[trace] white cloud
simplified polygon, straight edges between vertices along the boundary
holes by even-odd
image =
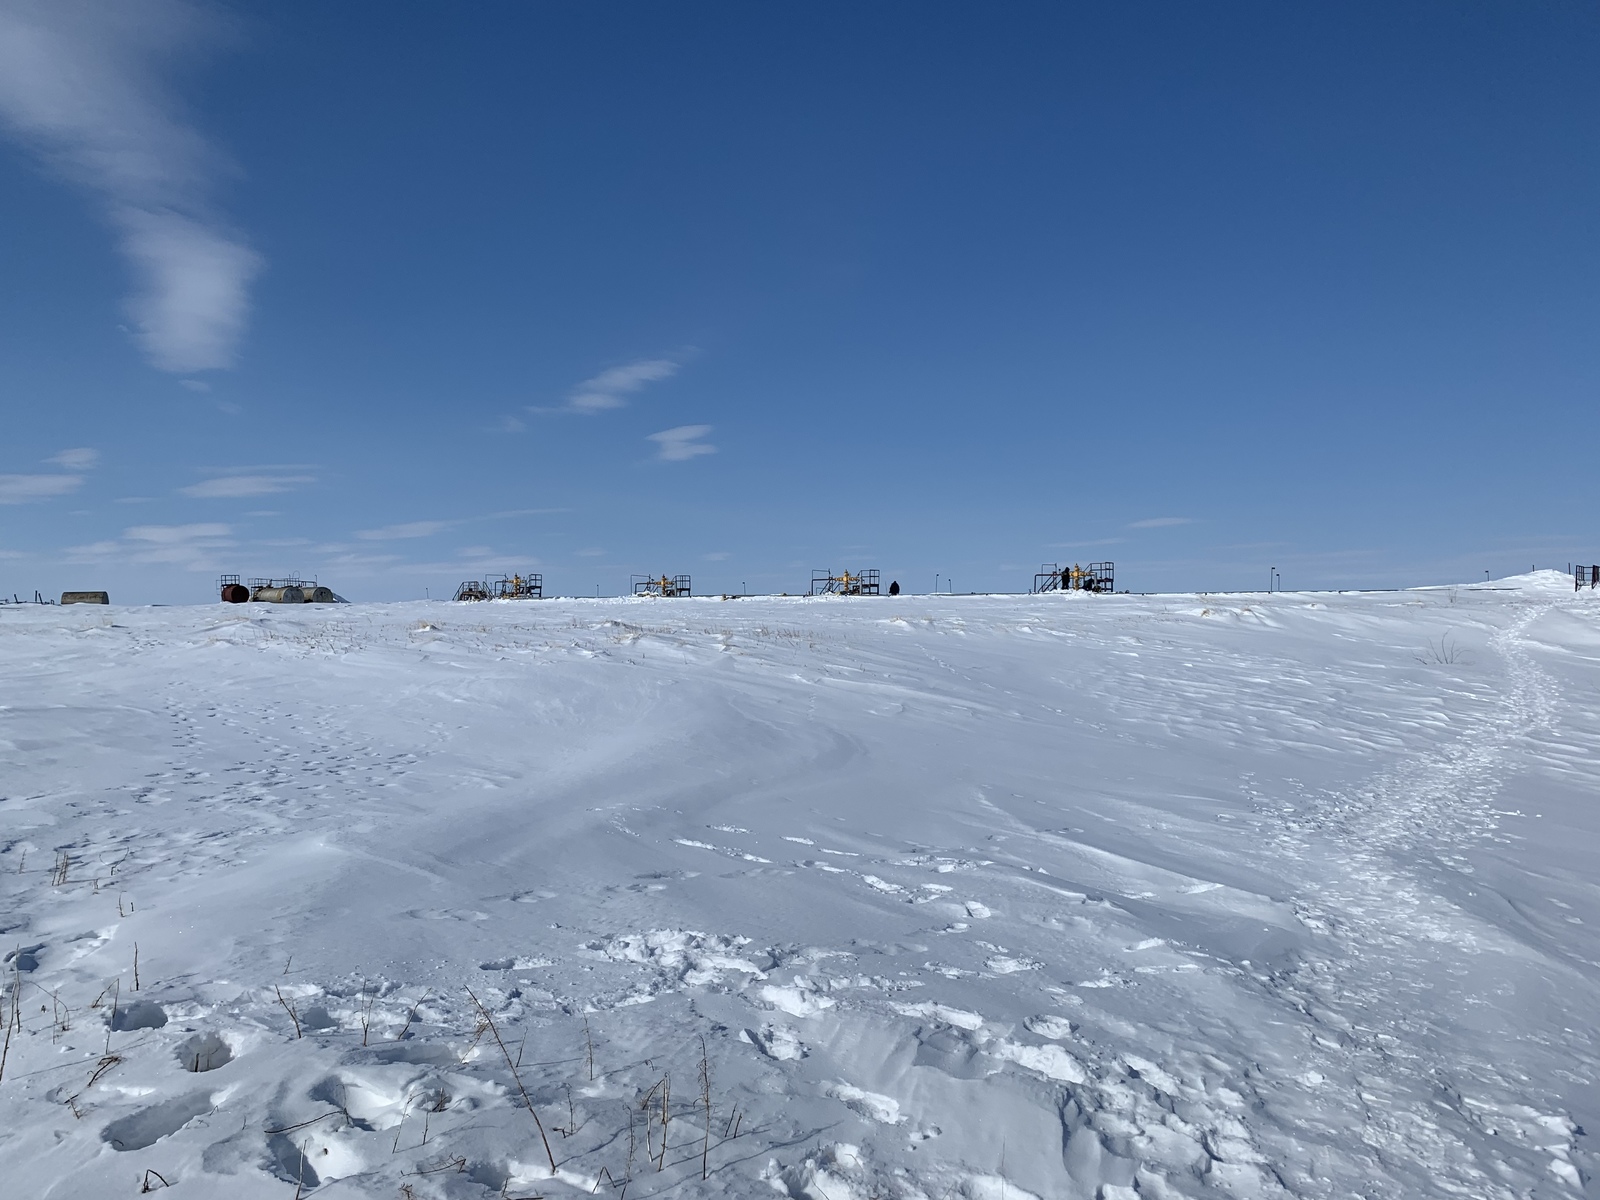
[[[236,473],[225,474],[178,490],[185,496],[205,499],[254,497],[284,492],[299,486],[315,482],[314,476],[266,471],[251,472],[247,470]]]
[[[98,462],[101,453],[96,449],[81,447],[64,450],[44,461],[48,463],[61,466],[70,470],[91,470]]]
[[[1129,528],[1138,529],[1156,528],[1178,526],[1194,523],[1194,518],[1178,517],[1158,517],[1140,520],[1130,523]]]
[[[67,561],[80,562],[128,561],[134,563],[167,565],[189,570],[215,570],[222,566],[220,554],[235,545],[230,539],[231,527],[221,523],[195,523],[182,525],[142,525],[125,529],[121,541],[105,541],[69,548]]]
[[[94,543],[72,547],[67,550],[68,562],[97,561],[115,556],[123,548],[117,541],[102,541]]]
[[[385,540],[429,537],[450,527],[454,522],[438,520],[431,520],[393,525],[373,530],[358,531],[356,537],[366,540]]]
[[[641,361],[609,369],[579,385],[568,398],[565,408],[570,411],[591,414],[624,406],[627,402],[625,397],[638,391],[649,383],[669,378],[679,370],[679,363],[668,358]]]
[[[195,523],[175,526],[147,525],[125,529],[124,535],[128,540],[166,545],[172,545],[226,537],[230,532],[230,526],[218,523]]]
[[[685,425],[648,435],[648,439],[657,442],[659,447],[658,458],[668,461],[682,461],[701,455],[715,453],[717,447],[698,441],[712,430],[711,425]]]
[[[96,195],[139,284],[126,304],[147,357],[160,370],[183,373],[231,366],[248,311],[248,286],[261,265],[261,258],[217,217],[209,199],[216,179],[230,170],[221,155],[183,117],[159,74],[168,61],[217,42],[224,28],[221,17],[183,0],[121,0],[113,5],[83,0],[5,0],[0,5],[0,120],[54,172]]]
[[[15,504],[26,503],[64,495],[76,490],[83,483],[83,477],[76,475],[41,475],[8,474],[0,476],[0,504]]]

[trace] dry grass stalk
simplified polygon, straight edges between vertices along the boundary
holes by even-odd
[[[21,990],[20,969],[17,970],[15,984],[12,990],[10,1011],[6,1013],[0,1005],[0,1015],[4,1016],[5,1029],[3,1043],[0,1047],[0,1081],[3,1081],[5,1068],[14,1032],[20,1029],[20,994]]]
[[[360,1002],[360,1021],[363,1033],[362,1046],[366,1047],[368,1043],[372,1009],[376,998],[376,993],[371,991],[369,982],[364,982]]]
[[[646,1141],[646,1160],[654,1160],[658,1162],[657,1171],[663,1169],[666,1150],[667,1114],[670,1086],[669,1077],[665,1075],[642,1096],[639,1107],[644,1112]],[[651,1106],[659,1089],[661,1093],[662,1121],[662,1148],[658,1155],[652,1148]]]
[[[106,1029],[105,1050],[106,1055],[110,1053],[109,1047],[112,1033],[115,1025],[120,997],[120,975],[113,982],[111,1007]]]
[[[702,1053],[700,1065],[701,1098],[705,1116],[705,1125],[702,1149],[702,1181],[708,1180],[708,1172],[709,1140],[712,1118],[709,1065],[705,1041],[702,1034],[699,1038]]]
[[[472,990],[467,988],[467,992],[483,1021],[499,1047],[526,1106],[534,1120],[547,1154],[553,1176],[558,1169],[546,1132],[509,1052],[492,1017]]]
[[[408,1009],[406,1021],[393,1040],[400,1041],[406,1038],[412,1025],[418,1017],[418,1011],[421,1005],[426,1002],[430,994],[431,989],[425,991],[416,1003]]]
[[[297,1039],[303,1038],[303,1034],[296,1010],[292,1002],[285,999],[278,987],[274,984],[274,990],[278,1001],[290,1017],[296,1032]]]

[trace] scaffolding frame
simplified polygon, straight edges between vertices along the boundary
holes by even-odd
[[[1576,591],[1586,587],[1593,589],[1600,585],[1600,565],[1592,565],[1586,566],[1579,563],[1574,570],[1574,586]]]
[[[813,571],[808,596],[835,595],[851,596],[880,595],[880,573],[878,569],[865,569],[853,574],[847,570],[836,575],[829,569],[825,571]]]
[[[1081,591],[1097,593],[1111,593],[1114,589],[1114,563],[1110,561],[1089,563],[1087,567],[1082,567],[1075,563],[1067,567],[1052,563],[1042,564],[1039,572],[1035,575],[1031,593],[1036,594],[1059,591]]]
[[[686,574],[671,576],[657,576],[635,575],[630,576],[631,594],[635,596],[650,596],[666,598],[686,598],[692,596],[691,577]]]
[[[474,601],[543,599],[542,573],[521,572],[508,575],[490,576],[483,580],[466,580],[461,583],[452,597],[455,602]]]

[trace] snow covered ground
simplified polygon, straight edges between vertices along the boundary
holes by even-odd
[[[868,1197],[1574,1197],[1595,1189],[1585,1129],[1600,1123],[1600,785],[1600,597],[1546,572],[1483,586],[1352,595],[943,597],[144,608],[0,610],[0,919],[8,1014],[21,994],[0,1086],[0,1180],[8,1197],[115,1197],[163,1187],[191,1197],[601,1195]]]

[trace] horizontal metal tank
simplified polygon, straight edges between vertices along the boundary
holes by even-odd
[[[304,589],[304,603],[338,603],[338,597],[331,589],[323,586],[315,586]]]
[[[220,595],[222,601],[228,603],[247,603],[251,598],[249,589],[238,582],[221,586]]]
[[[252,594],[251,599],[258,602],[293,604],[298,604],[306,602],[306,594],[302,588],[295,586],[285,587],[260,587],[255,589]]]

